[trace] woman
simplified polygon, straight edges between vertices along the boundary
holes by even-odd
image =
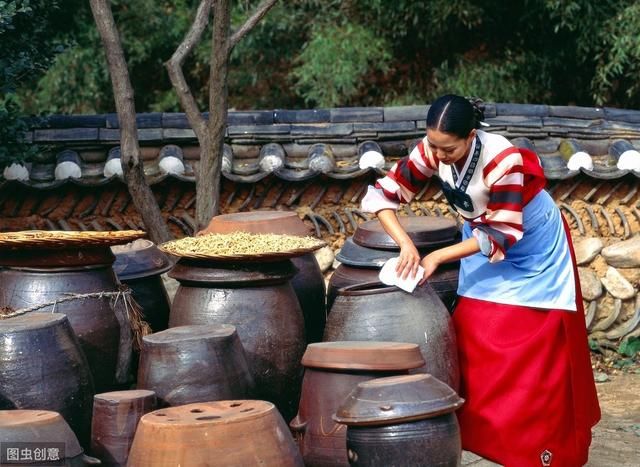
[[[531,151],[515,148],[504,137],[479,130],[483,115],[480,109],[462,96],[448,95],[438,98],[428,110],[426,135],[409,155],[397,163],[386,176],[369,189],[362,203],[363,210],[376,213],[382,225],[401,248],[396,272],[404,277],[417,274],[418,265],[424,267],[423,283],[442,263],[461,260],[457,305],[453,314],[458,343],[462,381],[461,394],[467,401],[459,413],[463,448],[507,467],[545,466],[580,467],[587,462],[592,428],[601,417],[590,363],[581,296],[569,230],[553,200],[544,189],[545,179],[538,157]],[[421,259],[416,248],[399,223],[395,211],[400,203],[408,203],[433,175],[440,178],[446,198],[465,220],[462,242],[433,252]]]

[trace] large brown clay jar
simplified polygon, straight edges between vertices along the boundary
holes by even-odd
[[[343,401],[359,382],[390,375],[406,373],[410,369],[421,367],[424,363],[419,348],[416,344],[409,344],[389,342],[328,342],[312,344],[308,346],[302,361],[305,367],[299,411],[290,424],[303,457],[305,466],[310,467],[348,466],[346,443],[346,427],[333,421],[332,416]]]
[[[158,398],[159,406],[174,406],[197,402],[203,402],[230,399],[243,399],[249,397],[253,387],[253,379],[248,366],[245,353],[234,326],[209,324],[174,327],[151,335],[144,336],[137,381],[137,388],[153,390]]]
[[[0,306],[21,309],[49,303],[51,304],[36,311],[62,313],[66,315],[88,361],[95,387],[98,392],[110,390],[117,386],[116,374],[119,358],[128,360],[128,355],[119,354],[120,340],[120,325],[110,303],[110,297],[89,297],[54,303],[58,300],[69,298],[70,293],[76,295],[100,292],[118,292],[118,283],[112,268],[114,257],[108,246],[60,250],[50,249],[39,249],[36,254],[29,250],[0,252],[0,302]]]
[[[117,467],[126,466],[129,452],[139,420],[143,415],[156,409],[156,397],[154,392],[146,390],[126,390],[106,393],[96,394],[94,398],[91,432],[91,453],[101,460],[103,466]]]
[[[7,319],[0,319],[0,398],[3,402],[0,409],[38,409],[54,411],[60,413],[75,432],[83,446],[88,447],[93,387],[87,362],[66,316],[58,313],[37,313],[33,312]]]
[[[243,467],[250,466],[279,467],[303,467],[303,462],[284,421],[273,404],[264,401],[246,400],[237,400],[192,404],[162,409],[144,415],[140,421],[129,456],[128,467],[173,467],[178,466]]]
[[[411,294],[393,286],[385,286],[379,282],[347,287],[339,290],[328,318],[324,337],[324,341],[338,341],[351,340],[409,342],[418,344],[427,365],[416,371],[429,373],[458,391],[459,385],[459,371],[455,332],[449,313],[429,284],[417,287]]]
[[[299,303],[289,281],[296,270],[289,260],[270,263],[249,263],[233,264],[187,260],[182,258],[168,275],[181,282],[172,304],[169,327],[198,324],[230,324],[235,326],[246,353],[255,384],[254,398],[273,402],[288,421],[294,416],[298,404],[302,374],[301,360],[305,347],[304,321]]]
[[[296,266],[297,271],[290,281],[301,305],[305,321],[306,340],[310,343],[321,341],[326,319],[325,296],[326,292],[324,279],[313,252],[304,255],[292,258],[292,262]],[[259,211],[233,213],[215,216],[201,233],[230,233],[236,231],[240,231],[252,233],[267,233],[306,236],[311,234],[309,227],[298,217],[297,213],[289,211],[259,210]]]

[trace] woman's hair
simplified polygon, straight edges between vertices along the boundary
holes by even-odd
[[[480,122],[484,120],[484,113],[482,104],[482,100],[475,98],[466,98],[461,96],[448,94],[440,97],[433,102],[428,111],[426,123],[428,129],[433,129],[458,136],[460,138],[466,138],[472,130],[481,127]]]

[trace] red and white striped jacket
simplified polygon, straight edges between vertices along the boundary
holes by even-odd
[[[457,209],[461,216],[471,223],[474,235],[481,240],[489,240],[491,245],[490,251],[486,253],[492,263],[504,259],[507,250],[523,237],[523,208],[545,185],[544,174],[537,155],[529,150],[514,147],[507,139],[499,135],[478,130],[477,133],[482,145],[479,161],[466,191],[473,203],[473,211],[465,211],[458,206]],[[434,174],[451,186],[456,186],[451,171],[456,170],[454,166],[439,163],[430,150],[425,136],[417,145],[410,154],[396,163],[383,179],[378,180],[375,187],[370,187],[362,202],[363,211],[374,212],[387,208],[397,209],[399,203],[409,203]],[[474,141],[464,167],[458,177],[457,187],[461,183],[474,151],[476,142]]]

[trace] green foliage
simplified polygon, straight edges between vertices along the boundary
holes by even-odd
[[[481,60],[471,61],[463,58],[450,65],[447,60],[434,71],[434,87],[429,97],[433,99],[441,94],[453,93],[466,96],[481,96],[484,100],[494,102],[531,102],[538,98],[542,93],[526,79],[526,74],[522,72],[526,69],[527,59],[526,55],[514,55],[508,52],[505,58],[488,61]]]
[[[68,14],[71,1],[64,5],[54,0],[0,0],[0,169],[14,162],[25,161],[34,156],[39,151],[36,146],[25,143],[24,136],[27,126],[21,118],[23,113],[15,97],[15,91],[20,86],[28,86],[44,73],[53,60],[55,55],[63,50],[65,43],[60,34],[65,14]]]
[[[623,355],[629,357],[635,357],[639,355],[640,351],[640,337],[632,337],[622,341],[619,347],[618,352]]]
[[[15,162],[24,162],[29,160],[38,153],[38,149],[35,145],[29,144],[24,140],[24,134],[29,129],[24,120],[20,118],[20,109],[13,96],[9,96],[0,102],[0,170]]]
[[[385,41],[375,35],[363,26],[348,23],[342,26],[334,25],[324,25],[315,29],[310,40],[304,47],[297,60],[298,65],[293,71],[293,76],[296,81],[295,87],[300,93],[308,104],[324,107],[344,105],[362,89],[362,83],[366,81],[367,73],[372,70],[386,72],[390,58]]]
[[[346,105],[420,104],[443,92],[474,94],[487,100],[640,107],[640,82],[636,77],[640,69],[640,4],[635,0],[516,0],[509,2],[494,0],[432,0],[425,2],[403,0],[281,0],[233,51],[228,85],[230,102],[234,108],[262,108]],[[36,76],[49,66],[49,62],[29,59],[41,50],[50,58],[50,47],[70,44],[35,86],[22,86],[19,95],[29,113],[104,112],[113,111],[113,101],[103,51],[86,1],[0,0],[0,41],[5,44],[1,33],[24,17],[32,18],[26,33],[17,42],[25,55],[14,53],[8,62],[0,50],[0,72],[17,76]],[[112,7],[128,59],[137,108],[141,111],[181,111],[163,65],[183,38],[197,9],[198,0],[142,0],[136,1],[112,0]],[[186,77],[202,107],[208,102],[210,28],[184,67]],[[54,20],[65,13],[66,24],[48,36],[37,33],[40,19],[52,14],[43,10],[45,5],[58,5]],[[242,0],[233,3],[232,24],[237,28],[255,8],[261,0]],[[28,70],[20,75],[11,68]],[[48,25],[41,32],[52,32]]]

